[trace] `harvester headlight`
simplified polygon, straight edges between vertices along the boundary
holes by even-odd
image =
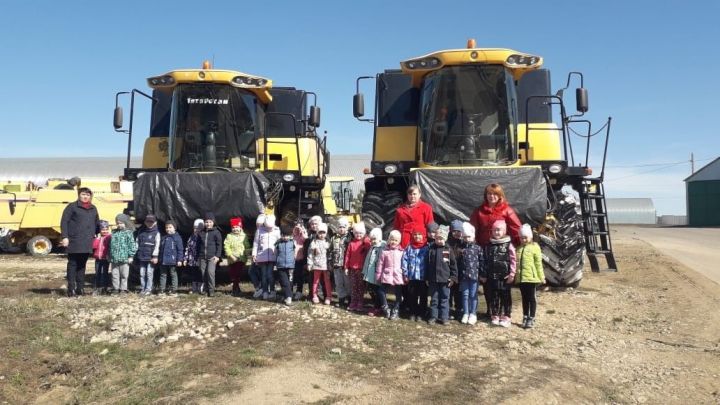
[[[514,54],[509,56],[506,60],[506,64],[512,66],[531,66],[537,64],[540,60],[538,56],[526,55]]]
[[[384,169],[385,173],[389,174],[393,174],[397,172],[398,170],[398,169],[397,165],[393,164],[389,164],[384,167]]]
[[[283,177],[282,177],[284,181],[289,182],[293,181],[295,177],[295,175],[291,173],[288,173],[284,174]]]
[[[557,174],[561,172],[562,168],[563,167],[559,164],[553,164],[548,167],[548,171],[553,174]]]
[[[433,57],[429,57],[431,58],[426,58],[422,59],[409,61],[404,64],[409,69],[425,69],[439,67],[440,63],[440,59]]]
[[[159,85],[163,86],[172,85],[175,83],[175,79],[171,76],[167,75],[159,77],[155,77],[148,79],[150,84],[154,86],[158,86]]]

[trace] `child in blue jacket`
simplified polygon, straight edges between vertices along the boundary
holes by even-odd
[[[161,238],[159,255],[160,265],[160,286],[159,293],[165,292],[168,273],[171,278],[171,286],[167,294],[174,295],[178,287],[178,282],[177,267],[182,266],[184,255],[184,250],[182,238],[176,231],[175,223],[170,220],[165,223],[165,228],[166,234]]]
[[[290,276],[295,267],[295,243],[293,237],[293,227],[285,225],[281,227],[281,238],[275,243],[276,261],[276,270],[284,295],[284,301],[286,305],[292,304],[292,286]]]

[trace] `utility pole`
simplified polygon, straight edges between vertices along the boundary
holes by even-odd
[[[694,169],[694,155],[692,152],[690,157],[691,167],[691,174],[694,174],[695,170]]]

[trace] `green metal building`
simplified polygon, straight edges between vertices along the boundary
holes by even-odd
[[[686,184],[687,215],[689,226],[720,226],[720,157],[700,169],[684,180]]]

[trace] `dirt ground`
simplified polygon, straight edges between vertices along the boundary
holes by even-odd
[[[644,240],[642,229],[612,232],[620,273],[586,273],[579,289],[540,292],[537,328],[528,331],[517,326],[521,316],[519,294],[514,292],[514,326],[505,330],[480,321],[474,328],[456,323],[443,327],[401,320],[395,322],[349,313],[338,308],[299,302],[288,308],[279,304],[232,297],[201,298],[195,295],[141,298],[137,296],[66,298],[62,297],[64,258],[55,257],[39,260],[17,255],[0,255],[0,403],[250,403],[425,403],[677,403],[720,404],[720,286],[659,251]]]

